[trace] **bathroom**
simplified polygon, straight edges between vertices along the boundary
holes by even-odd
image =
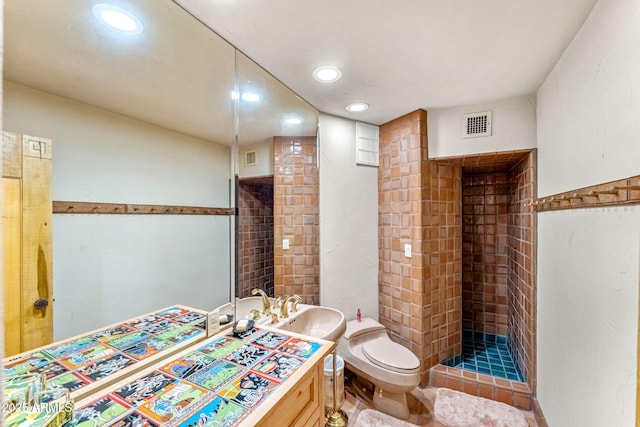
[[[638,261],[639,230],[637,206],[538,212],[531,263],[535,293],[525,336],[533,335],[532,353],[526,352],[525,377],[550,425],[563,425],[580,418],[582,425],[606,425],[605,413],[617,417],[611,425],[627,425],[634,418],[636,361]],[[539,89],[531,90],[533,95],[501,98],[488,102],[426,111],[422,130],[428,155],[419,158],[446,175],[441,179],[454,179],[455,159],[492,153],[536,150],[534,197],[543,199],[562,192],[638,175],[637,123],[634,99],[617,70],[623,69],[632,83],[637,81],[637,60],[630,55],[638,41],[635,8],[629,1],[617,9],[609,2],[601,0],[588,25]],[[308,283],[273,282],[275,294],[300,293],[313,302],[339,309],[351,320],[359,308],[364,316],[380,319],[396,339],[433,367],[461,351],[460,335],[464,325],[464,240],[450,258],[447,238],[438,236],[435,242],[414,233],[385,240],[379,168],[354,164],[355,121],[319,112],[320,134],[317,192],[317,240],[310,239],[317,258]],[[216,306],[230,299],[235,251],[229,251],[232,224],[227,216],[161,217],[66,216],[58,212],[53,219],[56,340],[134,315],[138,307],[131,300],[145,300],[154,290],[137,286],[157,279],[157,271],[171,261],[174,267],[160,278],[158,287],[169,297],[193,305]],[[78,105],[31,90],[15,82],[4,81],[4,129],[54,138],[53,200],[229,207],[229,148],[208,145],[186,138],[180,149],[158,130],[83,110],[81,117],[99,117],[101,125],[72,141],[69,130],[50,131],[52,119],[37,108],[27,109],[25,101],[50,103],[51,109],[76,114]],[[493,136],[462,140],[459,130],[460,117],[470,112],[493,111]],[[464,226],[463,207],[438,199],[438,216],[445,215],[444,227]],[[282,231],[274,240],[274,260],[282,256],[282,270],[301,264],[282,253],[282,240],[289,239],[292,248],[298,248],[291,233]],[[414,265],[442,244],[443,269],[435,273],[430,265]],[[128,144],[127,133],[112,130],[117,122],[119,128],[136,127],[146,143]],[[620,390],[619,394],[593,391],[592,366],[606,366],[607,375],[597,376],[598,390]],[[130,300],[114,305],[107,301],[131,289],[140,289]],[[429,327],[439,326],[435,337],[427,328],[426,317],[411,310],[430,310]],[[444,299],[425,301],[423,283]],[[459,224],[447,224],[449,209],[460,209]],[[381,155],[386,127],[399,125],[395,120],[381,125]],[[414,202],[412,191],[396,195],[401,200]],[[608,112],[605,121],[593,118],[604,106]],[[417,229],[420,225],[407,216],[403,221]],[[604,344],[594,350],[591,337],[595,337]],[[404,256],[406,244],[411,245],[411,258]],[[609,41],[609,50],[599,44],[603,37]],[[144,302],[153,310],[158,300]],[[416,187],[410,179],[404,190]],[[623,94],[624,104],[612,93]],[[224,138],[233,139],[233,130]]]

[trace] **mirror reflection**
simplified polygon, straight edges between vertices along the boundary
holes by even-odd
[[[319,303],[318,292],[319,288],[318,205],[317,129],[318,123],[318,112],[239,51],[237,57],[237,81],[239,93],[238,112],[240,126],[238,130],[239,166],[238,194],[237,273],[236,295],[241,298],[250,297],[258,288],[269,296],[300,295],[306,303]]]
[[[25,281],[19,271],[40,270],[41,264],[16,266],[17,276],[5,290],[5,330],[16,331],[6,344],[6,356],[173,304],[181,304],[208,310],[230,301],[235,289],[235,218],[229,214],[180,214],[179,209],[192,207],[228,209],[235,207],[235,178],[264,179],[273,175],[273,141],[276,136],[316,138],[317,112],[280,83],[171,0],[118,0],[115,4],[137,16],[143,28],[130,34],[110,27],[92,8],[99,1],[67,0],[44,4],[36,0],[5,0],[3,131],[52,139],[49,200],[67,203],[65,212],[54,212],[51,223],[51,253],[42,253],[50,258],[49,280]],[[5,268],[22,251],[24,235],[3,243]],[[264,171],[246,168],[242,154],[255,148],[257,164],[272,167]],[[50,305],[44,310],[34,310],[34,301],[45,295]],[[129,213],[100,211],[108,204],[120,205]],[[78,213],[73,209],[83,203],[93,203],[93,211]],[[253,88],[260,92],[258,101],[242,94]],[[134,214],[133,206],[146,206],[145,214]],[[14,177],[3,176],[3,186],[12,184]],[[33,207],[23,206],[23,214]],[[170,208],[173,215],[161,213]]]
[[[145,29],[137,35],[118,32],[93,13],[94,2],[67,0],[44,5],[40,1],[6,1],[5,6],[4,130],[52,139],[51,200],[58,201],[216,207],[229,207],[230,146],[233,136],[234,49],[174,3],[169,1],[118,2],[139,17]],[[54,341],[175,303],[206,309],[229,301],[230,220],[228,216],[54,214],[52,224],[53,279],[47,286],[51,304],[47,310],[31,314],[29,299],[23,299],[22,339],[24,348],[43,344],[34,341],[52,327]],[[24,284],[23,295],[33,285]]]

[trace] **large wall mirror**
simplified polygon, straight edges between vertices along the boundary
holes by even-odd
[[[136,34],[119,33],[97,18],[93,8],[99,0],[62,0],[45,4],[37,0],[5,0],[3,130],[47,138],[53,140],[51,199],[57,201],[171,207],[171,214],[147,211],[136,214],[53,212],[53,263],[52,300],[47,312],[52,318],[54,341],[169,305],[183,304],[208,310],[230,301],[236,293],[236,220],[231,214],[179,214],[178,207],[235,209],[237,177],[262,180],[273,174],[273,138],[293,135],[315,137],[319,113],[172,0],[117,0],[112,3],[136,14],[144,28]],[[256,164],[246,163],[251,150]],[[265,172],[257,172],[256,165],[269,167]],[[260,97],[256,100],[246,93],[253,91]],[[21,302],[5,300],[5,306]],[[253,168],[243,176],[242,168]]]
[[[236,296],[249,297],[254,289],[260,289],[270,296],[293,294],[305,295],[303,281],[318,289],[318,238],[317,215],[311,224],[307,219],[308,204],[313,204],[312,209],[318,210],[317,138],[318,112],[244,55],[237,53],[237,80],[239,93],[238,166],[237,197],[238,208]],[[319,299],[305,298],[305,302],[318,303]],[[289,249],[283,249],[283,240],[289,241]],[[295,269],[311,269],[311,275]]]

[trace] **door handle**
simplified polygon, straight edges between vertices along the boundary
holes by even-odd
[[[49,280],[47,272],[47,265],[45,252],[41,244],[38,248],[37,269],[38,273],[37,284],[37,294],[38,298],[34,301],[34,308],[44,312],[49,305],[48,296],[49,298]],[[46,317],[46,312],[41,314]]]
[[[40,298],[41,299],[37,299],[34,303],[34,308],[37,310],[43,310],[47,308],[49,304],[48,300]]]

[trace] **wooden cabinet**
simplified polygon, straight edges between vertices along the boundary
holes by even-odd
[[[308,370],[289,390],[284,390],[281,396],[272,396],[274,403],[270,405],[265,405],[266,412],[261,420],[257,421],[255,425],[260,427],[279,426],[305,427],[324,424],[323,367],[322,359]],[[246,422],[241,425],[254,425]]]

